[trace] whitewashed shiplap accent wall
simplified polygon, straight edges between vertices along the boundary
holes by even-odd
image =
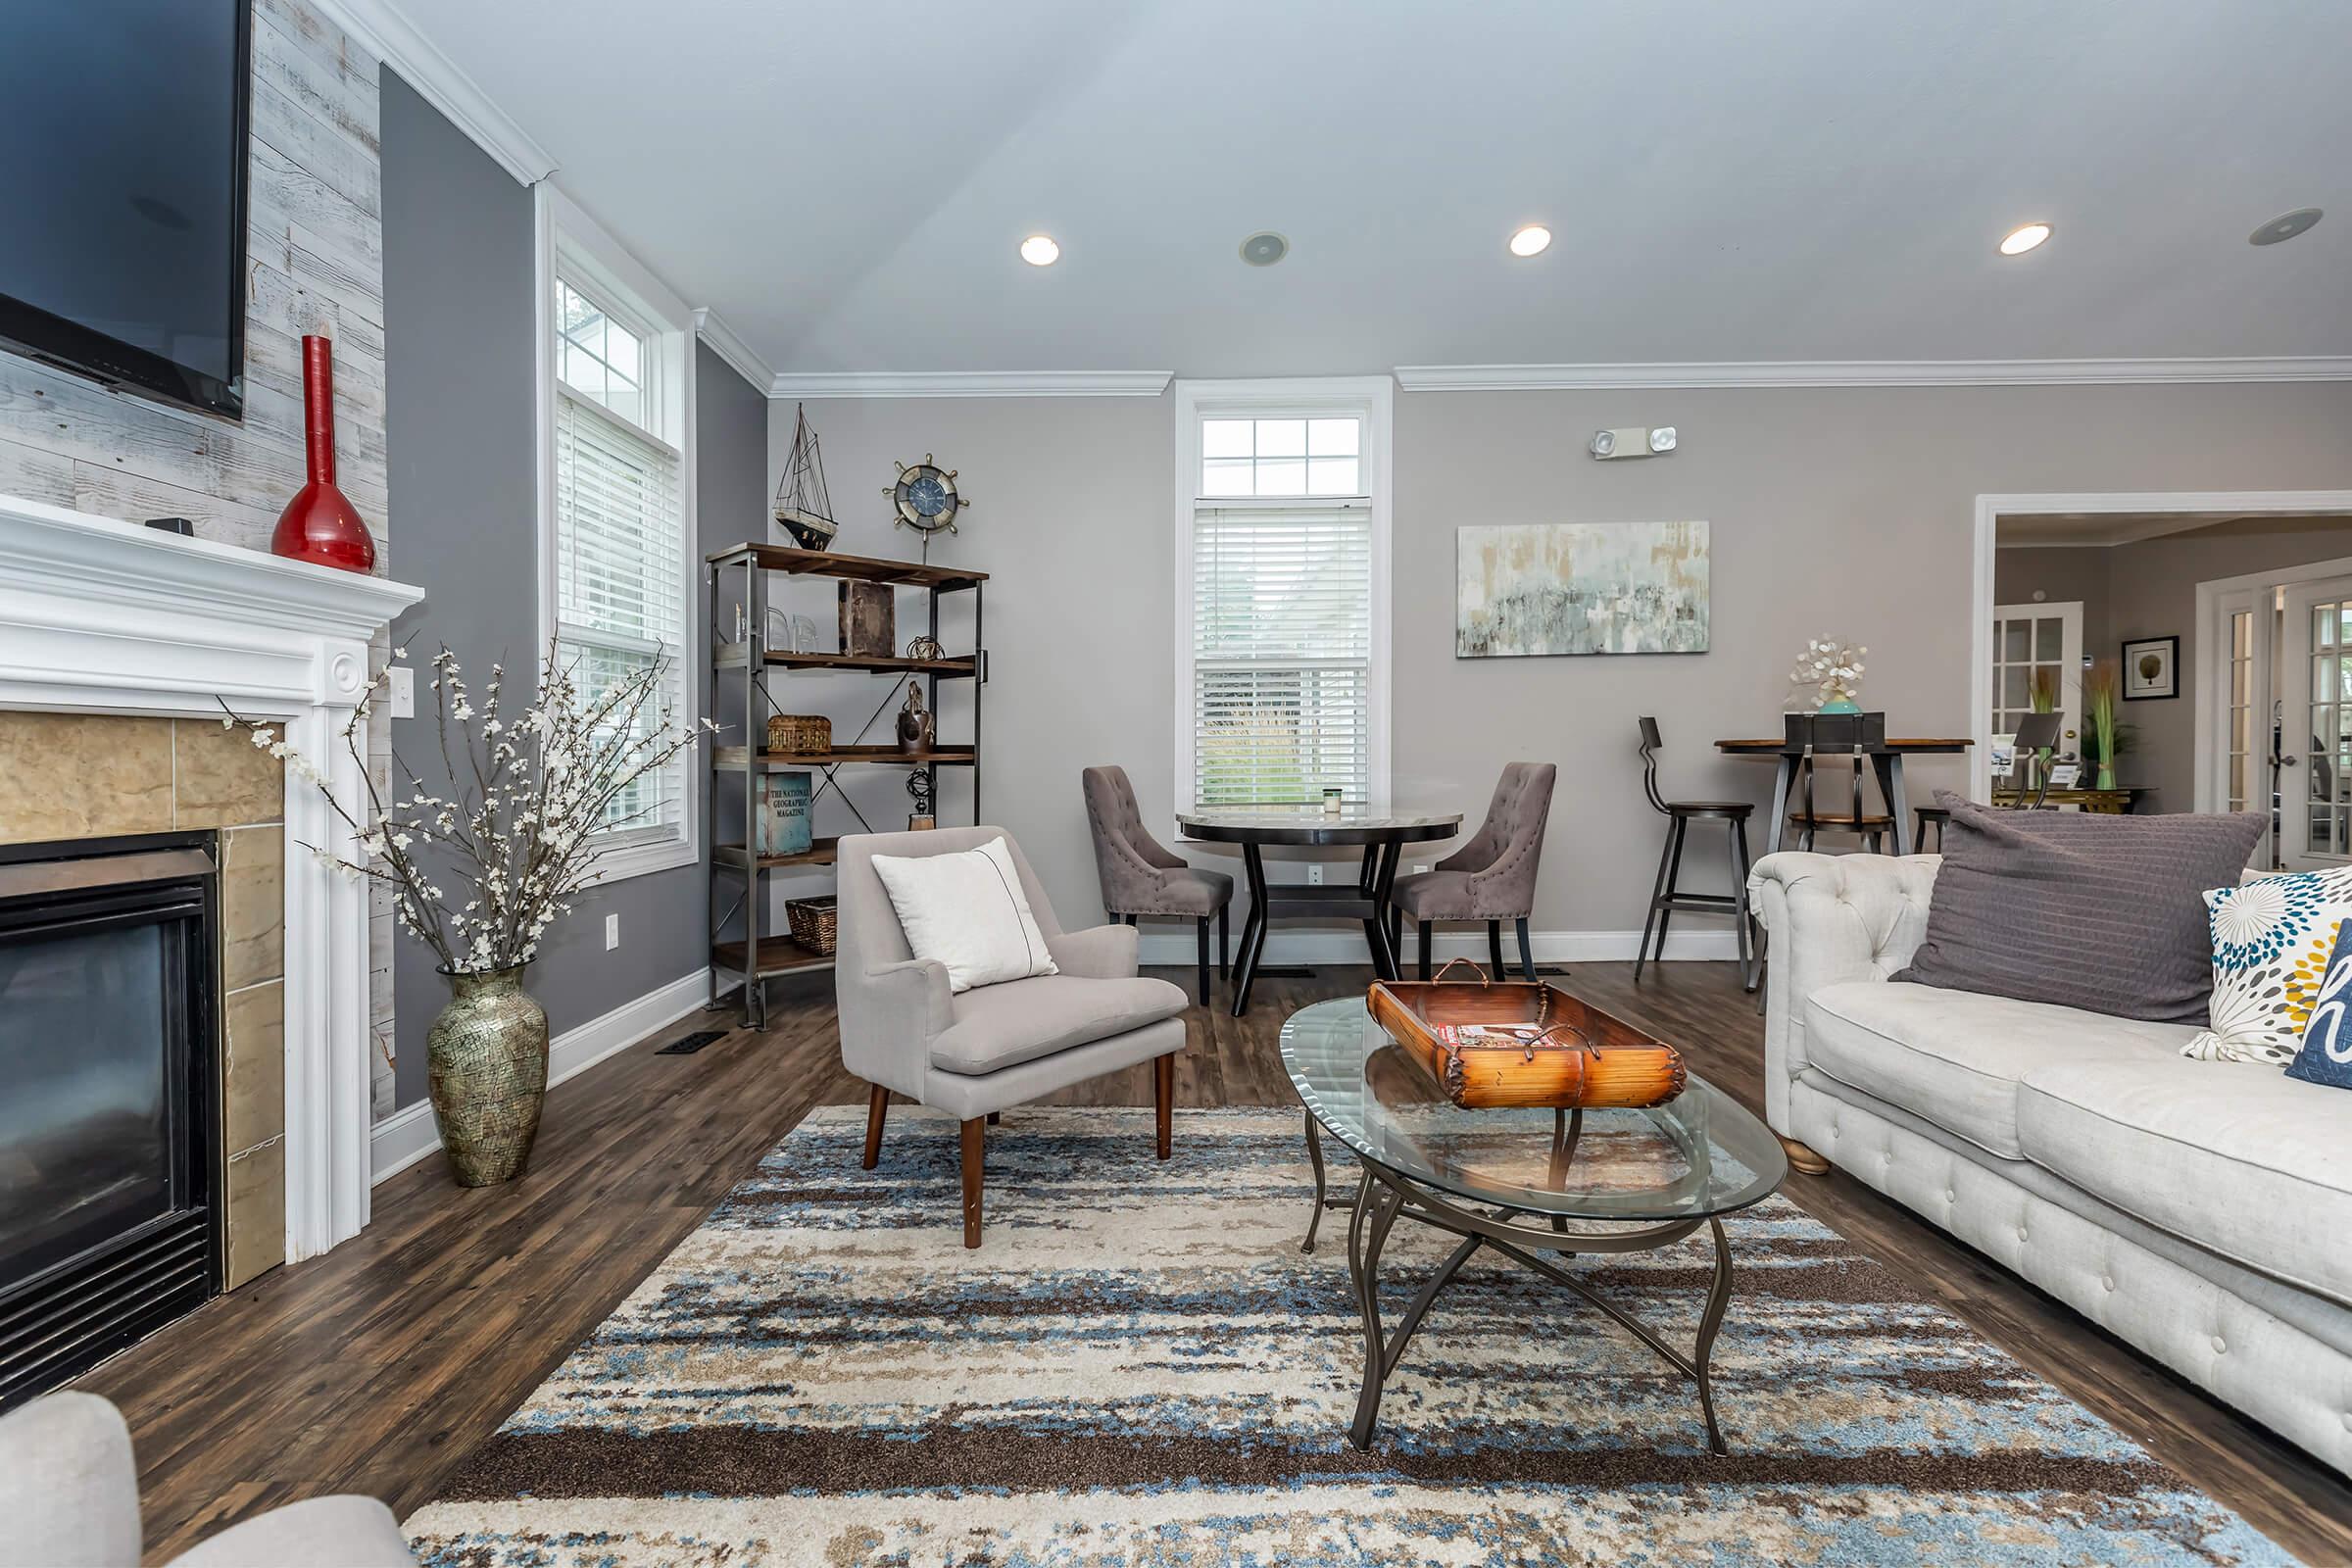
[[[378,571],[389,564],[378,132],[379,63],[304,0],[254,0],[244,420],[237,423],[109,391],[77,376],[0,351],[0,491],[122,519],[186,515],[203,538],[265,550],[278,512],[305,479],[300,340],[308,332],[335,341],[339,483],[367,519],[379,545]],[[379,1119],[393,1109],[391,931],[388,905],[378,898],[370,920],[374,1107]],[[383,784],[389,761],[388,730],[379,722],[369,741],[371,769]]]

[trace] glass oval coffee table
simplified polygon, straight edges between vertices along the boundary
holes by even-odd
[[[1279,1053],[1306,1110],[1305,1128],[1316,1183],[1316,1208],[1304,1249],[1310,1250],[1326,1200],[1319,1128],[1354,1152],[1362,1168],[1348,1230],[1348,1260],[1365,1337],[1366,1369],[1350,1440],[1360,1449],[1370,1446],[1384,1386],[1441,1290],[1482,1250],[1494,1250],[1583,1298],[1696,1384],[1710,1451],[1727,1453],[1715,1413],[1708,1359],[1731,1295],[1732,1259],[1721,1216],[1762,1201],[1781,1186],[1788,1168],[1777,1139],[1756,1116],[1693,1073],[1677,1099],[1649,1109],[1461,1109],[1448,1102],[1433,1078],[1392,1041],[1358,999],[1342,999],[1299,1009],[1282,1027]],[[1582,1253],[1616,1254],[1666,1247],[1704,1229],[1712,1233],[1713,1278],[1692,1352],[1687,1355],[1623,1308],[1599,1297],[1561,1264]],[[1462,1238],[1389,1334],[1384,1334],[1377,1290],[1380,1255],[1397,1219],[1411,1219]]]

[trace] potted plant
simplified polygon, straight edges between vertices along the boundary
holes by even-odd
[[[1825,713],[1859,713],[1857,698],[1867,648],[1829,639],[1815,639],[1800,654],[1789,676],[1793,686],[1810,691],[1816,711]]]
[[[2085,673],[2082,683],[2088,753],[2096,767],[2096,787],[2101,790],[2116,790],[2116,760],[2129,744],[2128,728],[2117,721],[2122,686],[2120,665],[2114,661],[2098,661]]]
[[[367,781],[367,800],[357,812],[335,798],[318,766],[290,748],[270,725],[229,712],[223,724],[241,726],[296,778],[319,790],[349,834],[347,846],[300,845],[343,876],[368,879],[389,888],[399,928],[431,949],[453,994],[427,1032],[431,1103],[453,1173],[463,1186],[491,1186],[522,1173],[537,1130],[547,1079],[547,1014],[523,987],[524,976],[550,924],[572,911],[571,898],[599,878],[596,836],[641,815],[632,787],[662,769],[716,725],[681,726],[665,704],[666,666],[659,660],[584,689],[578,663],[550,643],[532,702],[515,717],[502,711],[504,671],[495,663],[477,705],[454,655],[445,648],[431,661],[434,715],[445,783],[431,786],[396,753],[393,776],[410,779],[409,791],[380,792],[363,753],[368,718],[390,678],[389,666],[366,692],[341,736]]]

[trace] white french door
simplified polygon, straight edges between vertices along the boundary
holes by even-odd
[[[2323,869],[2352,862],[2352,575],[2287,585],[2284,596],[2278,666],[2278,862],[2289,871]]]
[[[2082,605],[2080,601],[1997,606],[1993,609],[1991,731],[1978,740],[1988,747],[1993,736],[2014,735],[2021,720],[2036,711],[2054,711],[2062,717],[2062,729],[2057,760],[2079,760],[2081,753],[2082,640]],[[1996,788],[2007,781],[1995,777]]]
[[[2278,606],[2282,591],[2273,585],[2232,591],[2216,601],[2216,621],[2199,630],[2219,651],[2210,683],[2200,688],[2198,723],[2212,726],[2215,739],[2212,754],[2217,773],[2197,808],[2261,814],[2266,824],[2248,865],[2261,870],[2277,869],[2278,790],[2283,778],[2297,776],[2297,770],[2280,767],[2277,707]]]

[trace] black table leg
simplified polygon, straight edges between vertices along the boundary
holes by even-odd
[[[1903,776],[1903,757],[1897,752],[1880,752],[1873,755],[1872,761],[1883,799],[1893,820],[1894,853],[1898,856],[1912,855],[1912,819],[1908,808]]]
[[[1371,902],[1371,912],[1364,922],[1376,975],[1383,980],[1395,981],[1401,979],[1398,958],[1390,937],[1390,897],[1400,853],[1400,843],[1390,841],[1367,847],[1366,855],[1369,865],[1369,884],[1363,888]]]
[[[1792,784],[1802,760],[1795,754],[1785,753],[1780,756],[1769,826],[1766,835],[1766,854],[1776,854],[1782,850],[1788,815],[1788,804]]]
[[[1268,921],[1266,914],[1267,888],[1260,846],[1253,842],[1245,842],[1242,846],[1246,877],[1252,903],[1251,914],[1245,929],[1240,967],[1233,986],[1234,997],[1230,1013],[1237,1018],[1246,1015],[1251,990],[1266,940]]]

